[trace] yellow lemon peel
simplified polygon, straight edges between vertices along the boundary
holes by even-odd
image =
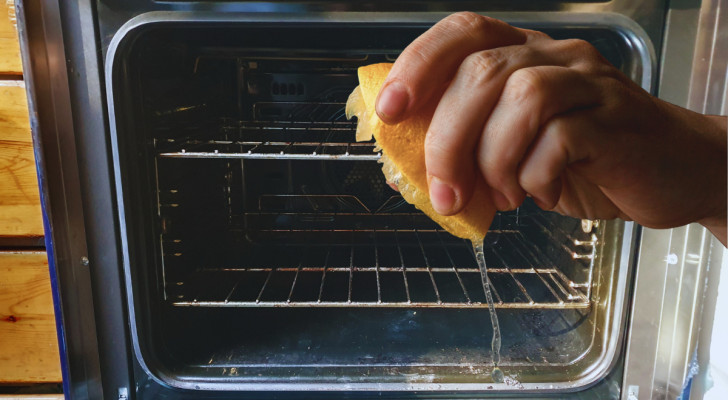
[[[486,234],[495,214],[495,208],[491,202],[487,187],[481,177],[477,180],[473,195],[463,210],[453,216],[442,216],[435,211],[430,201],[425,164],[424,147],[425,137],[434,112],[434,108],[427,109],[397,124],[388,125],[380,120],[375,110],[376,98],[392,66],[389,62],[365,66],[358,69],[359,85],[350,95],[346,105],[346,115],[349,119],[355,115],[358,119],[356,141],[376,140],[376,151],[382,151],[383,172],[387,180],[395,184],[405,200],[422,211],[446,230],[457,237],[473,240],[481,240]]]

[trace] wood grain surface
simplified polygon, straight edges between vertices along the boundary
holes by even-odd
[[[0,318],[0,381],[0,385],[9,384],[61,382],[60,362],[46,252],[0,252]]]
[[[64,400],[64,396],[61,394],[46,394],[42,395],[0,395],[0,400]]]
[[[62,381],[49,275],[46,253],[41,251],[28,251],[22,252],[0,251],[0,385],[27,385]],[[0,237],[38,237],[43,235],[39,195],[25,92],[22,80],[22,68],[12,0],[0,0],[0,80],[0,129]],[[62,400],[63,394],[32,395],[7,395],[0,395],[0,400]]]
[[[43,228],[35,163],[31,138],[25,89],[21,81],[0,81],[0,237],[16,237],[43,236]]]
[[[22,75],[22,68],[19,47],[18,38],[16,29],[14,9],[11,2],[9,3],[4,0],[0,0],[0,74],[9,75]]]

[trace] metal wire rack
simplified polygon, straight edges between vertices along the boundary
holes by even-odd
[[[183,307],[374,307],[399,308],[487,308],[479,272],[469,242],[453,238],[440,230],[412,230],[357,232],[372,237],[368,242],[352,238],[352,243],[332,245],[310,239],[307,245],[267,245],[252,249],[243,266],[200,268],[183,280],[168,283],[169,298],[174,306]],[[486,258],[496,309],[585,309],[590,307],[591,282],[574,282],[542,254],[536,246],[530,246],[518,231],[495,231],[488,234],[498,236],[499,245],[486,248]],[[264,266],[261,262],[268,262],[279,267]]]
[[[370,206],[351,194],[309,195],[276,193],[259,195],[256,205],[241,213],[230,211],[228,229],[231,234],[256,239],[241,246],[237,261],[223,265],[189,265],[173,231],[163,230],[164,271],[165,298],[177,307],[314,307],[487,308],[479,270],[470,243],[452,237],[419,212],[403,208],[400,198],[392,198]],[[534,309],[584,309],[590,307],[597,241],[594,234],[575,237],[537,218],[530,219],[531,229],[539,230],[551,250],[556,249],[582,271],[576,273],[524,235],[517,222],[490,229],[487,239],[492,245],[486,248],[486,261],[497,308]],[[376,161],[380,157],[374,150],[374,143],[354,143],[356,123],[333,118],[328,122],[266,121],[222,121],[218,128],[188,129],[185,134],[171,132],[159,136],[155,144],[159,158],[210,158],[235,159]],[[180,218],[186,206],[171,194],[159,199],[163,222],[167,220],[167,202],[176,210],[169,218]]]
[[[196,134],[161,140],[157,144],[159,158],[254,159],[301,160],[349,160],[353,161],[372,160],[377,161],[381,155],[376,153],[374,143],[370,142],[357,143],[353,140],[357,122],[341,121],[318,122],[279,121],[240,121],[236,122],[225,122],[218,132],[197,132]]]

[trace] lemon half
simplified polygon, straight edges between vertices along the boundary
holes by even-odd
[[[375,100],[393,64],[389,63],[379,63],[358,68],[359,85],[349,96],[346,106],[347,118],[358,117],[356,141],[376,140],[375,151],[382,151],[382,170],[387,180],[395,184],[405,200],[422,211],[451,234],[464,239],[481,240],[486,234],[496,212],[495,208],[491,201],[488,188],[482,178],[477,179],[473,195],[463,210],[453,216],[442,216],[434,210],[430,201],[425,165],[424,146],[426,134],[434,113],[434,108],[429,108],[397,124],[387,125],[379,119],[375,110]]]

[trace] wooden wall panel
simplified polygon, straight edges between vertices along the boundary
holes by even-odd
[[[14,237],[43,236],[43,230],[39,195],[35,163],[31,138],[25,89],[21,81],[0,81],[0,237]]]
[[[42,251],[0,251],[0,384],[18,386],[58,382],[62,380],[49,274],[46,253]],[[25,92],[22,79],[22,68],[12,0],[0,0],[0,80],[0,125],[0,239],[7,237],[41,237],[43,233],[39,195]],[[0,400],[63,400],[63,395],[7,395],[0,395]]]
[[[62,381],[48,266],[45,252],[0,252],[0,384],[16,384],[50,382],[58,382]]]
[[[14,9],[10,3],[5,0],[0,0],[0,74],[7,75],[22,75],[22,69],[18,39],[15,22],[15,18]]]

